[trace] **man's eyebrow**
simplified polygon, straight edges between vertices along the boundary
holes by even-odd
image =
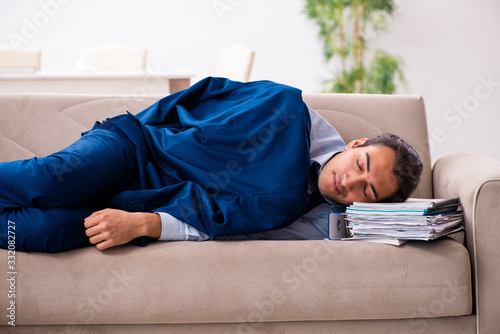
[[[366,157],[366,164],[367,172],[370,172],[370,155],[366,152],[365,151]],[[370,186],[374,194],[376,200],[378,200],[378,194],[373,184],[370,184]]]

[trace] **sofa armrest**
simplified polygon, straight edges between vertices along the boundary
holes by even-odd
[[[471,258],[473,277],[475,284],[475,307],[477,318],[478,333],[498,333],[500,329],[500,319],[497,314],[500,307],[500,290],[497,285],[500,280],[500,268],[498,260],[500,249],[500,162],[487,156],[475,154],[452,154],[439,159],[435,164],[433,170],[433,185],[435,198],[442,198],[459,197],[464,211],[467,247]]]

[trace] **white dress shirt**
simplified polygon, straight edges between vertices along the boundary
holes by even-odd
[[[284,228],[257,233],[252,234],[213,238],[220,240],[271,239],[279,240],[302,239],[322,239],[327,237],[328,226],[328,213],[332,211],[341,211],[344,207],[338,203],[332,202],[326,199],[327,202],[319,205],[298,219],[290,225]],[[310,135],[311,143],[310,150],[311,164],[317,162],[320,166],[318,173],[325,164],[331,157],[340,152],[345,150],[346,145],[336,130],[314,110],[309,108],[311,123],[311,131]],[[209,236],[172,216],[163,212],[156,212],[160,215],[162,224],[162,232],[159,240],[170,241],[178,240],[193,241],[202,241],[211,239]],[[312,186],[310,183],[308,191],[312,191]]]

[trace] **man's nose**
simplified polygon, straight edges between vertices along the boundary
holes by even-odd
[[[354,173],[350,173],[345,175],[344,183],[344,187],[348,190],[350,191],[358,185],[363,182],[365,182],[366,177],[364,174]]]

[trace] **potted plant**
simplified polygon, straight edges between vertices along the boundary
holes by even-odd
[[[396,7],[393,0],[306,0],[305,9],[305,14],[318,25],[320,38],[323,43],[323,50],[325,58],[328,64],[340,67],[335,78],[325,81],[324,92],[351,93],[372,93],[391,94],[395,92],[398,83],[405,83],[401,59],[390,55],[385,50],[368,50],[368,39],[387,28],[389,18],[393,15]],[[367,53],[371,54],[370,61],[366,63]]]

